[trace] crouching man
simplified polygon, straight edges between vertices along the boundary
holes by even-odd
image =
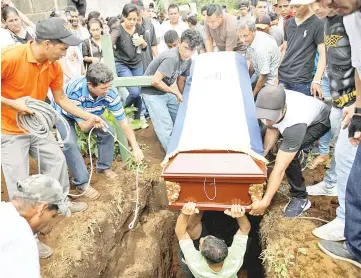
[[[266,134],[264,140],[264,155],[267,155],[270,150],[278,140],[281,133],[283,140],[276,157],[275,165],[269,179],[266,192],[262,200],[254,202],[250,214],[255,215],[262,215],[270,203],[274,195],[277,191],[282,181],[285,173],[289,182],[290,186],[291,199],[284,209],[284,217],[297,217],[309,208],[311,204],[307,197],[308,197],[302,173],[302,168],[299,160],[299,156],[302,150],[321,138],[330,128],[330,119],[329,121],[330,108],[323,102],[315,98],[304,95],[294,91],[286,90],[281,86],[266,86],[259,91],[256,103],[256,115],[267,127]]]
[[[66,216],[70,216],[71,212],[68,208],[67,194],[63,192],[63,188],[57,180],[47,175],[42,175],[34,175],[17,182],[17,190],[13,192],[12,199],[10,202],[0,202],[0,217],[1,221],[0,230],[0,277],[7,277],[20,278],[24,277],[35,278],[40,278],[39,249],[38,251],[37,240],[34,235],[47,225],[59,212]]]
[[[207,235],[201,221],[202,215],[198,210],[195,203],[187,202],[182,209],[177,221],[175,230],[180,246],[182,252],[181,257],[181,267],[187,278],[219,277],[237,278],[237,274],[243,263],[249,233],[251,226],[245,213],[245,208],[239,205],[232,205],[231,210],[226,209],[225,214],[237,219],[239,226],[238,230],[234,237],[232,245],[229,249],[224,241],[211,235]],[[195,248],[199,246],[199,251]]]
[[[125,116],[120,97],[116,91],[110,87],[114,78],[111,71],[106,65],[99,63],[95,63],[90,66],[85,77],[81,77],[74,80],[69,83],[64,90],[69,99],[73,101],[78,107],[92,114],[101,116],[106,108],[111,111],[123,130],[133,149],[133,154],[137,162],[140,163],[144,157],[142,152],[137,143],[134,133]],[[60,112],[69,123],[70,127],[70,134],[68,142],[64,144],[63,150],[68,166],[73,178],[73,183],[78,191],[84,196],[94,200],[98,198],[100,193],[88,184],[89,174],[78,145],[75,124],[84,132],[88,132],[94,127],[93,133],[96,134],[96,139],[98,150],[98,159],[96,163],[96,171],[109,180],[115,179],[118,175],[111,170],[114,148],[114,140],[111,134],[97,125],[92,118],[86,121],[69,113],[55,105],[56,109]],[[64,124],[59,122],[56,126],[63,141],[66,137],[66,130]],[[107,123],[109,131],[114,133],[109,123]],[[106,122],[102,116],[100,117]]]

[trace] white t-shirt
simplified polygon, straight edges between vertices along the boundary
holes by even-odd
[[[1,28],[0,29],[0,36],[1,40],[0,41],[0,48],[4,48],[15,44],[15,42],[12,37],[8,30]]]
[[[349,15],[343,17],[344,24],[347,34],[348,34],[351,47],[352,65],[358,72],[359,76],[361,76],[361,28],[360,30],[361,22],[361,11],[357,11]]]
[[[280,123],[272,125],[280,131],[281,135],[286,128],[293,126],[297,124],[305,124],[308,126],[319,116],[325,105],[324,103],[315,97],[307,96],[299,92],[289,90],[285,90],[286,94],[286,98],[287,110],[285,115],[283,119]]]
[[[25,218],[21,217],[13,204],[9,202],[1,202],[0,207],[0,278],[40,278],[40,272],[39,255],[36,241],[30,227]]]

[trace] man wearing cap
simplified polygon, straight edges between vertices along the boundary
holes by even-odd
[[[251,15],[249,1],[247,0],[241,0],[239,4],[238,3],[239,16],[236,18],[239,20],[251,18],[255,18]]]
[[[36,158],[39,149],[41,173],[49,175],[59,181],[66,195],[69,191],[69,178],[65,158],[60,148],[49,141],[56,141],[51,133],[47,139],[39,138],[33,135],[24,134],[16,124],[16,113],[34,114],[32,110],[27,107],[26,101],[29,97],[39,100],[44,101],[50,86],[55,102],[66,111],[88,122],[92,122],[98,125],[104,125],[103,121],[99,116],[93,115],[79,108],[63,93],[63,72],[58,60],[66,55],[66,51],[69,45],[77,45],[82,42],[67,29],[65,21],[59,18],[50,18],[40,22],[37,26],[36,33],[36,40],[23,45],[13,46],[2,50],[1,65],[1,87],[2,91],[1,104],[1,130],[2,134],[1,141],[1,161],[10,200],[16,191],[16,180],[29,177],[29,154]],[[69,207],[72,212],[84,211],[87,207],[86,203],[76,202],[70,202]]]
[[[284,40],[281,50],[283,57],[282,62],[279,68],[279,82],[287,89],[297,91],[310,96],[311,95],[321,98],[323,97],[321,86],[322,77],[324,73],[326,62],[326,51],[324,41],[324,31],[323,22],[313,14],[307,5],[303,5],[303,0],[293,0],[289,3],[293,8],[295,16],[286,22]],[[312,74],[317,51],[319,54],[319,58],[315,75]]]
[[[57,180],[49,176],[40,174],[25,178],[17,182],[17,188],[12,197],[10,202],[0,202],[0,217],[1,221],[0,230],[0,277],[25,278],[40,278],[40,270],[39,257],[37,245],[37,240],[33,234],[38,232],[43,228],[59,213],[70,217],[70,211],[67,204],[67,196],[63,192],[63,188]]]
[[[238,34],[243,44],[248,46],[246,56],[250,64],[249,70],[251,76],[255,73],[257,74],[258,78],[256,85],[253,91],[254,98],[264,85],[275,85],[278,70],[281,60],[281,53],[273,37],[263,32],[256,31],[256,26],[252,18],[247,20],[241,20],[238,25]]]
[[[284,40],[283,37],[281,30],[276,26],[272,26],[271,19],[269,15],[265,15],[261,18],[257,18],[256,21],[256,25],[257,31],[265,32],[266,33],[273,37],[276,40],[277,46],[281,46]]]
[[[282,181],[285,173],[289,182],[291,188],[290,193],[292,197],[284,209],[284,217],[296,217],[300,215],[312,205],[308,199],[300,162],[298,158],[300,151],[322,137],[330,128],[329,114],[330,108],[324,103],[316,98],[309,97],[294,91],[286,90],[281,86],[265,86],[258,94],[256,102],[256,110],[257,118],[261,120],[267,127],[266,134],[264,140],[264,152],[266,156],[270,150],[282,134],[283,140],[276,157],[275,165],[269,178],[266,192],[262,200],[254,202],[250,213],[253,215],[262,215],[270,203],[274,195],[277,191]]]

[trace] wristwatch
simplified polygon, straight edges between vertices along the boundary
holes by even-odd
[[[313,80],[312,83],[318,84],[318,85],[322,86],[322,80]]]
[[[354,112],[356,114],[361,114],[361,108],[355,107]]]

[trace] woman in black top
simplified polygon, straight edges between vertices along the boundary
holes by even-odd
[[[87,23],[88,30],[90,34],[90,38],[84,41],[82,45],[83,54],[85,67],[88,68],[88,67],[91,63],[102,62],[103,60],[103,56],[101,46],[101,36],[103,28],[103,24],[100,20],[96,18],[91,18]]]
[[[144,29],[137,23],[138,13],[138,9],[136,5],[130,4],[125,4],[122,14],[125,21],[117,27],[111,30],[111,34],[113,45],[115,49],[114,53],[116,65],[117,75],[120,77],[142,76],[144,72],[141,59],[141,51],[146,49],[147,45],[143,38],[144,34]],[[137,108],[135,115],[135,119],[139,119],[142,106],[142,100],[140,96],[140,87],[127,87],[129,94],[125,103],[125,107],[129,107],[133,105]]]
[[[16,43],[26,44],[29,40],[33,40],[35,37],[34,31],[30,26],[26,28],[22,26],[22,21],[19,15],[17,10],[13,7],[9,6],[6,6],[2,7],[2,18],[6,24],[6,28],[9,32]]]

